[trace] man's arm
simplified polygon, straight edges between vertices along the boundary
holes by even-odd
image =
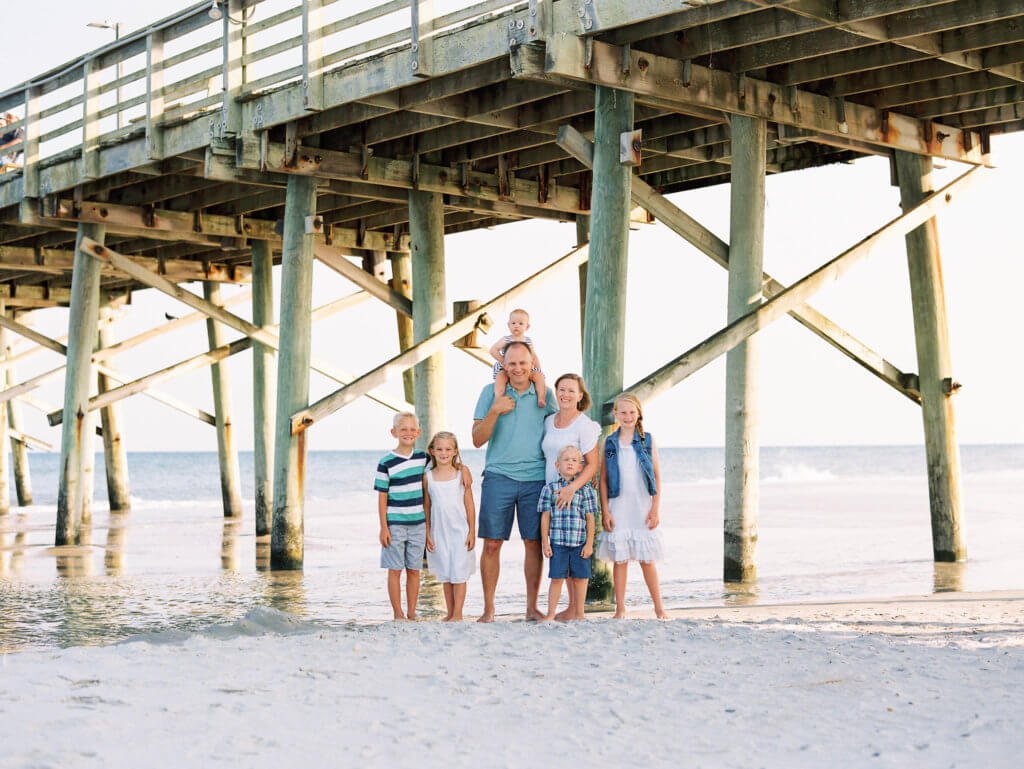
[[[511,412],[515,407],[515,401],[507,395],[503,395],[496,398],[484,418],[474,420],[472,431],[473,444],[475,448],[480,448],[490,440],[498,418],[502,415]]]

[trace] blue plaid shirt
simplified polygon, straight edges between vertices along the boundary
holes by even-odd
[[[596,493],[590,483],[575,492],[570,504],[564,509],[556,509],[555,504],[558,491],[572,482],[560,477],[555,481],[544,486],[539,498],[538,513],[550,512],[549,540],[551,544],[572,547],[582,546],[586,542],[587,534],[586,515],[596,516],[598,511],[598,502]]]

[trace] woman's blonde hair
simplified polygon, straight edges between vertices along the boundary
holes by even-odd
[[[447,431],[440,431],[433,436],[426,447],[426,451],[431,461],[431,468],[437,468],[437,461],[433,453],[436,442],[441,439],[447,440],[451,441],[455,451],[452,461],[452,467],[456,470],[460,470],[462,466],[460,456],[457,438],[454,433]]]
[[[620,402],[624,401],[629,403],[637,409],[638,417],[635,428],[642,442],[644,440],[643,417],[642,405],[638,397],[631,392],[626,391],[621,393],[614,399],[613,410],[617,407]]]
[[[585,412],[590,409],[592,401],[583,379],[580,375],[573,373],[565,373],[559,377],[555,382],[554,388],[556,392],[559,385],[564,379],[570,379],[576,382],[581,393],[581,397],[576,405],[579,412]]]

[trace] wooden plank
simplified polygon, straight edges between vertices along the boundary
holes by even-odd
[[[290,418],[291,434],[297,434],[398,374],[428,358],[439,350],[471,332],[483,313],[497,313],[509,302],[523,293],[553,279],[568,270],[574,270],[587,259],[588,246],[581,246],[489,301],[472,314],[453,323],[361,377],[349,385],[326,396],[310,406],[292,414]]]
[[[737,320],[628,388],[644,402],[666,391],[796,307],[803,303],[820,290],[838,280],[873,252],[882,243],[906,234],[929,220],[980,181],[980,166],[976,166],[898,217],[808,275],[788,287],[784,291]],[[605,421],[609,421],[612,402],[605,401]]]
[[[335,249],[323,243],[314,243],[314,254],[317,259],[373,296],[387,304],[397,311],[409,318],[413,317],[413,303],[406,297],[352,263]]]
[[[304,108],[310,111],[319,111],[323,109],[324,101],[323,68],[323,47],[322,38],[323,16],[322,11],[324,3],[320,0],[301,0],[301,20],[302,24],[301,43],[302,67],[302,99]]]
[[[629,72],[623,75],[624,52],[621,48],[593,41],[590,68],[584,65],[588,55],[583,41],[573,36],[555,35],[548,39],[546,63],[540,70],[534,58],[525,58],[523,77],[550,83],[552,77],[615,87],[670,104],[685,112],[688,107],[711,108],[732,114],[743,114],[881,146],[976,164],[985,163],[976,133],[965,141],[963,130],[948,126],[929,124],[895,113],[884,116],[879,110],[850,102],[846,104],[845,122],[840,120],[834,102],[828,97],[802,90],[793,92],[769,82],[746,77],[742,101],[738,92],[736,78],[732,74],[692,64],[689,69],[689,86],[685,82],[679,61],[636,51],[629,51]]]
[[[99,159],[100,113],[101,109],[99,91],[101,73],[99,61],[94,58],[87,58],[82,68],[83,96],[81,158],[83,179],[96,179],[100,176]]]
[[[146,37],[146,107],[145,130],[146,154],[150,159],[157,160],[164,158],[163,136],[164,90],[164,31],[159,29],[149,31]]]
[[[409,4],[410,12],[410,28],[411,34],[409,67],[411,74],[417,77],[431,77],[434,73],[433,60],[433,41],[432,34],[435,17],[434,0],[410,0]]]

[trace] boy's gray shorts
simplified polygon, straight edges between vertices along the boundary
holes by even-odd
[[[423,561],[426,541],[426,532],[425,523],[411,525],[392,524],[388,526],[391,536],[390,546],[381,550],[381,567],[392,570],[421,570]]]

